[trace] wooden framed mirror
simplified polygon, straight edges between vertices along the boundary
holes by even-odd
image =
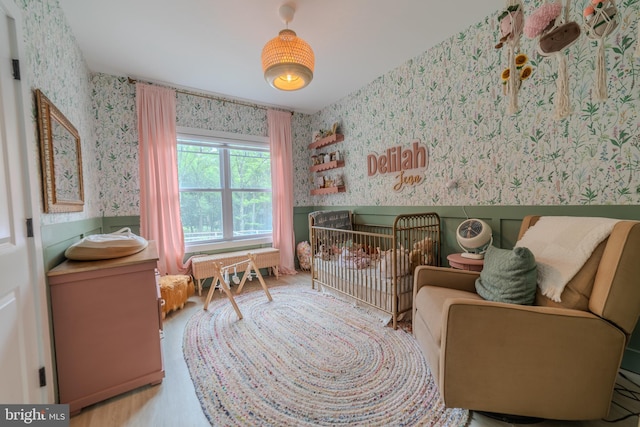
[[[75,212],[83,210],[84,200],[82,167],[81,143],[78,131],[58,109],[40,90],[35,90],[36,97],[43,186],[44,211],[48,213]]]

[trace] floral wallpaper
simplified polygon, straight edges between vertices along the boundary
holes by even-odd
[[[521,84],[518,113],[509,115],[500,75],[506,66],[505,51],[494,48],[499,39],[497,11],[475,25],[455,35],[313,115],[293,114],[295,206],[306,206],[515,205],[639,204],[640,200],[640,99],[636,80],[640,75],[640,60],[634,56],[640,7],[640,0],[619,0],[619,29],[605,40],[609,98],[606,102],[597,102],[594,95],[596,46],[584,36],[567,51],[570,97],[573,113],[566,120],[553,119],[558,67],[556,60],[537,55],[535,41],[523,37],[521,46],[534,73]],[[80,213],[42,215],[42,223],[58,223],[93,217],[139,215],[139,197],[135,87],[124,78],[89,72],[57,0],[14,0],[24,13],[26,55],[24,68],[34,88],[40,88],[79,130],[82,141],[86,209]],[[267,135],[266,110],[211,100],[196,94],[177,93],[177,125],[256,135]],[[321,196],[310,196],[313,175],[309,171],[312,153],[307,148],[315,131],[328,128],[338,121],[345,141],[336,145],[347,163],[342,169],[347,190],[343,193]],[[367,176],[367,155],[381,155],[389,147],[409,145],[414,139],[423,142],[429,149],[429,166],[422,174],[425,182],[394,192],[394,174]],[[589,0],[573,2],[572,18],[582,23],[581,10]],[[524,0],[526,15],[542,4],[542,0]],[[37,142],[32,149],[32,155],[38,157]],[[458,187],[446,188],[452,180]]]
[[[127,78],[110,76],[103,74],[94,74],[92,78],[93,100],[92,106],[95,123],[97,165],[95,174],[99,183],[98,201],[101,216],[116,216],[139,215],[139,208],[138,139],[135,94],[135,85],[130,84]]]
[[[583,35],[568,51],[569,92],[573,113],[565,120],[553,120],[558,64],[554,58],[538,56],[535,41],[523,36],[521,46],[533,69],[532,77],[523,81],[519,95],[519,112],[507,115],[508,98],[504,95],[500,76],[506,65],[506,51],[494,49],[499,40],[497,12],[465,31],[455,35],[311,117],[311,130],[326,129],[337,120],[346,139],[338,145],[347,163],[343,171],[347,192],[322,196],[310,196],[310,180],[296,180],[295,197],[297,206],[338,205],[352,206],[467,205],[574,205],[639,204],[640,197],[640,59],[634,57],[640,6],[640,0],[617,1],[620,19],[617,31],[605,39],[609,100],[597,103],[594,91],[595,79],[596,45]],[[394,176],[385,175],[367,176],[367,154],[381,154],[389,147],[408,144],[416,138],[429,146],[430,162],[422,184],[405,188],[400,192],[393,192]],[[297,140],[295,167],[300,176],[309,175],[310,155],[307,141]],[[572,1],[571,18],[582,24],[582,10],[590,0]],[[524,2],[525,17],[543,3],[539,0]],[[446,188],[451,180],[458,184],[456,188]]]
[[[93,89],[93,110],[96,124],[97,174],[100,183],[99,200],[101,216],[118,216],[139,215],[138,135],[135,96],[135,85],[129,83],[127,78],[95,73],[92,79]],[[261,136],[267,136],[266,110],[258,108],[217,101],[199,95],[178,92],[176,102],[177,126],[197,128]]]
[[[24,52],[21,61],[21,69],[33,89],[39,88],[70,121],[79,132],[82,146],[85,203],[83,212],[63,214],[41,214],[41,220],[43,224],[59,223],[99,216],[96,196],[98,185],[97,177],[91,172],[95,170],[96,151],[93,143],[94,139],[93,130],[94,123],[91,113],[91,88],[89,72],[62,10],[56,0],[15,0],[15,4],[22,11],[23,39]],[[33,146],[29,148],[29,153],[40,165],[37,129],[35,99],[32,99]],[[40,209],[43,213],[43,203],[40,197]],[[41,176],[33,177],[41,183]]]
[[[189,127],[258,136],[268,136],[266,109],[247,106],[215,100],[194,94],[177,93],[177,126]]]

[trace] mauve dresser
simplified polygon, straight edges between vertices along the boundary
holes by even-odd
[[[150,240],[148,247],[139,253],[130,256],[100,261],[65,261],[48,272],[48,279],[50,291],[59,403],[70,404],[70,414],[76,414],[84,407],[147,384],[160,384],[164,376],[160,331],[161,327],[160,295],[155,275],[158,257],[156,243]]]

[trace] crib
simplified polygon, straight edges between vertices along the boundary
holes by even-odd
[[[313,255],[311,265],[311,284],[313,289],[325,290],[348,298],[357,304],[387,315],[395,330],[398,326],[398,319],[412,310],[413,284],[413,272],[418,265],[441,265],[441,229],[439,216],[435,213],[422,213],[398,215],[394,219],[392,225],[375,225],[355,222],[355,215],[350,211],[317,211],[309,214],[309,226],[311,245]]]

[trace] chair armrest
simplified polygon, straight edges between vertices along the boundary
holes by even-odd
[[[471,292],[475,293],[475,281],[480,276],[480,272],[452,269],[454,268],[427,266],[418,266],[414,272],[414,298],[420,288],[425,285],[443,287]]]
[[[446,301],[443,310],[443,325],[441,341],[441,363],[439,369],[440,390],[447,405],[475,409],[480,404],[485,410],[508,413],[514,409],[528,411],[532,408],[554,408],[568,420],[585,413],[584,406],[592,406],[593,415],[607,413],[611,395],[625,346],[626,334],[609,322],[589,312],[551,307],[527,306],[487,301],[456,298]],[[565,395],[573,395],[572,402],[580,402],[580,407],[564,406]],[[487,384],[496,384],[496,378],[500,379],[499,390],[487,391]],[[478,404],[478,399],[490,399]]]

